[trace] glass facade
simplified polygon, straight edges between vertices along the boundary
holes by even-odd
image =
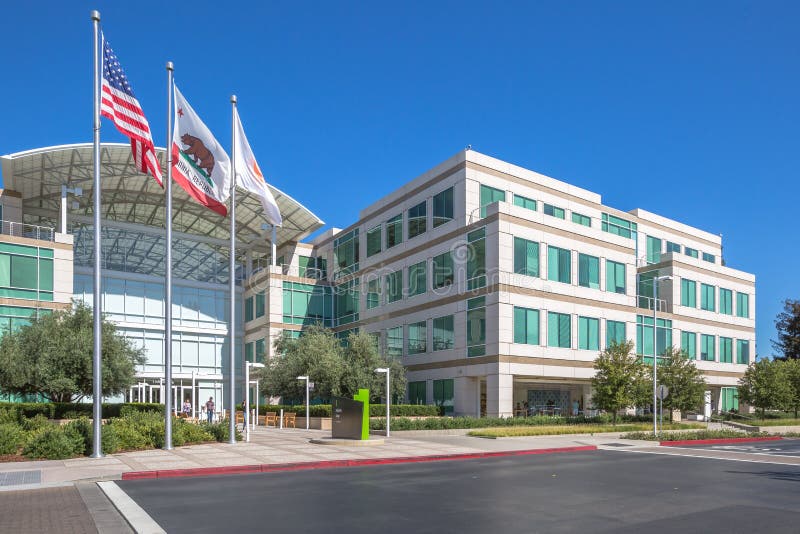
[[[702,334],[700,339],[701,345],[701,360],[706,361],[716,361],[715,346],[715,337],[711,335]]]
[[[666,253],[680,253],[681,249],[681,248],[680,244],[674,243],[675,242],[666,241]]]
[[[637,354],[652,357],[654,353],[653,324],[653,316],[647,316],[637,315],[637,333],[636,348]],[[673,347],[672,334],[672,320],[658,318],[656,340],[655,340],[657,355],[662,356],[667,347]]]
[[[719,313],[729,315],[733,315],[733,295],[732,291],[728,289],[720,288],[719,291]]]
[[[685,255],[690,256],[688,257],[698,258],[699,254],[698,250],[688,247],[684,247],[684,251]]]
[[[737,364],[749,364],[749,340],[737,340]]]
[[[395,302],[402,299],[403,293],[403,273],[401,269],[385,276],[386,302],[389,303]]]
[[[745,318],[749,318],[749,294],[737,292],[737,298],[736,311],[737,317]]]
[[[539,328],[540,314],[539,310],[518,307],[514,307],[514,322],[513,329],[514,343],[537,345],[540,343]]]
[[[733,342],[732,338],[725,337],[719,336],[719,363],[733,363]]]
[[[453,413],[454,407],[454,379],[445,379],[443,380],[433,380],[433,386],[434,404],[442,408],[444,414],[449,415]]]
[[[587,216],[575,212],[571,212],[571,218],[572,222],[588,227],[591,227],[591,218]]]
[[[427,404],[426,395],[426,381],[416,381],[408,383],[408,396],[407,403],[421,405]]]
[[[342,275],[358,271],[359,267],[359,245],[358,238],[359,232],[357,228],[334,240],[334,260],[337,272],[333,277],[337,278]]]
[[[386,356],[393,359],[398,359],[402,357],[403,353],[403,329],[402,325],[397,327],[386,329]]]
[[[326,286],[283,281],[283,322],[286,323],[306,326],[317,324],[327,327],[333,327],[333,299],[331,287]]]
[[[454,316],[452,315],[432,319],[433,337],[433,351],[452,349],[454,346],[455,337],[454,332]]]
[[[422,294],[427,291],[427,265],[426,261],[423,261],[408,267],[408,295],[411,296]]]
[[[53,301],[53,249],[8,243],[0,243],[0,297],[49,301]]]
[[[333,289],[334,294],[335,326],[339,326],[351,323],[359,320],[359,281],[357,278],[340,284]]]
[[[646,259],[648,263],[656,263],[660,262],[662,242],[662,240],[651,236],[647,236],[646,241]]]
[[[539,276],[539,243],[514,236],[514,273],[537,277]]]
[[[681,281],[681,305],[684,306],[695,308],[697,307],[696,296],[697,296],[696,283],[695,281],[682,278]]]
[[[701,309],[708,311],[716,311],[716,290],[715,286],[702,283],[701,286]]]
[[[376,277],[368,280],[367,287],[366,308],[371,309],[380,306],[380,279]],[[371,276],[375,276],[374,274]]]
[[[715,256],[711,254],[704,252],[702,254],[702,259],[707,262],[714,263],[715,263]]]
[[[485,297],[477,297],[467,301],[467,357],[486,355],[486,350],[485,344],[486,340],[486,318]]]
[[[21,327],[26,326],[30,324],[31,319],[42,316],[51,311],[43,308],[34,308],[0,305],[0,337],[2,337],[5,333],[15,331]]]
[[[454,215],[454,188],[452,187],[433,196],[433,227],[435,228],[453,219]]]

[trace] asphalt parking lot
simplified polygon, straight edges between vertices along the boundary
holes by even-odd
[[[726,532],[799,532],[800,466],[737,462],[693,457],[634,454],[611,450],[562,454],[284,472],[198,478],[120,481],[116,483],[167,532],[362,532],[417,533],[556,532]]]

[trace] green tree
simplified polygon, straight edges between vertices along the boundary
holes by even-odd
[[[647,381],[647,368],[633,351],[633,344],[630,340],[623,343],[613,343],[598,356],[594,363],[596,373],[592,380],[593,391],[592,402],[598,407],[612,413],[613,424],[616,425],[618,411],[632,406],[641,401],[644,394],[644,385]]]
[[[373,336],[361,332],[349,334],[344,344],[328,329],[316,325],[309,328],[297,339],[283,337],[275,343],[276,352],[281,355],[271,359],[260,373],[263,387],[268,394],[289,399],[299,399],[305,396],[304,385],[296,376],[308,375],[314,384],[314,395],[324,399],[334,396],[352,397],[359,388],[367,388],[375,398],[385,391],[385,375],[375,373],[376,368],[388,366],[391,370],[391,387],[393,396],[402,396],[406,386],[405,372],[400,362],[388,360],[380,355]]]
[[[51,401],[64,402],[79,400],[92,394],[93,384],[92,362],[93,358],[93,310],[82,302],[76,302],[71,308],[52,312],[32,320],[31,324],[6,334],[0,341],[0,389],[8,393],[23,395],[40,395]],[[102,319],[102,390],[104,396],[121,394],[136,382],[135,366],[143,364],[145,360],[143,350],[134,347],[130,341],[119,333],[113,323]]]
[[[790,383],[791,393],[791,398],[789,402],[789,406],[794,412],[794,418],[797,419],[800,408],[800,359],[790,359],[783,362],[784,370]]]
[[[761,359],[751,364],[739,382],[739,396],[740,400],[760,410],[762,420],[767,409],[785,409],[791,404],[792,394],[792,388],[783,362],[775,360]]]
[[[778,335],[778,340],[772,342],[774,348],[781,353],[783,359],[800,359],[800,300],[785,299],[784,304],[784,310],[777,317],[775,322]]]
[[[694,409],[703,404],[706,384],[701,371],[697,369],[693,360],[689,359],[685,352],[669,347],[659,360],[658,375],[658,383],[667,386],[669,393],[663,401],[664,408],[668,409],[670,414],[670,421],[672,421],[672,410],[688,411]]]

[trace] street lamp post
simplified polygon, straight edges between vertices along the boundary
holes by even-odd
[[[304,375],[302,376],[298,376],[297,379],[305,381],[305,397],[306,405],[305,409],[306,417],[306,430],[309,430],[309,411],[310,407],[309,396],[309,375]]]
[[[377,373],[386,373],[386,437],[388,438],[390,435],[390,368],[378,368],[374,370]]]
[[[245,441],[250,442],[250,426],[248,423],[249,389],[250,383],[250,368],[264,368],[264,364],[256,362],[249,362],[245,360],[245,384],[243,404],[243,420],[245,428]],[[235,408],[232,417],[235,417]],[[256,400],[258,404],[258,397]]]
[[[653,309],[654,343],[653,374],[653,414],[654,436],[658,436],[658,420],[656,407],[658,406],[657,385],[658,384],[657,377],[657,319],[658,297],[658,282],[665,280],[672,280],[671,276],[666,275],[664,276],[655,276],[652,278],[653,284]]]

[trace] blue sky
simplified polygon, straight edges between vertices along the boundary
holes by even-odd
[[[759,355],[771,354],[775,318],[785,297],[800,298],[798,234],[795,214],[800,200],[800,42],[797,38],[800,5],[796,2],[472,2],[461,0],[449,2],[136,2],[12,2],[2,7],[0,106],[0,153],[91,140],[91,9],[101,10],[105,32],[147,113],[158,145],[164,145],[166,96],[164,63],[173,60],[178,86],[226,147],[229,143],[230,119],[229,96],[235,92],[247,134],[268,180],[303,202],[330,225],[345,226],[357,219],[357,211],[466,146],[602,194],[604,203],[625,210],[640,207],[723,236],[727,265],[757,274],[757,331]],[[104,122],[103,141],[123,141],[110,124]]]

